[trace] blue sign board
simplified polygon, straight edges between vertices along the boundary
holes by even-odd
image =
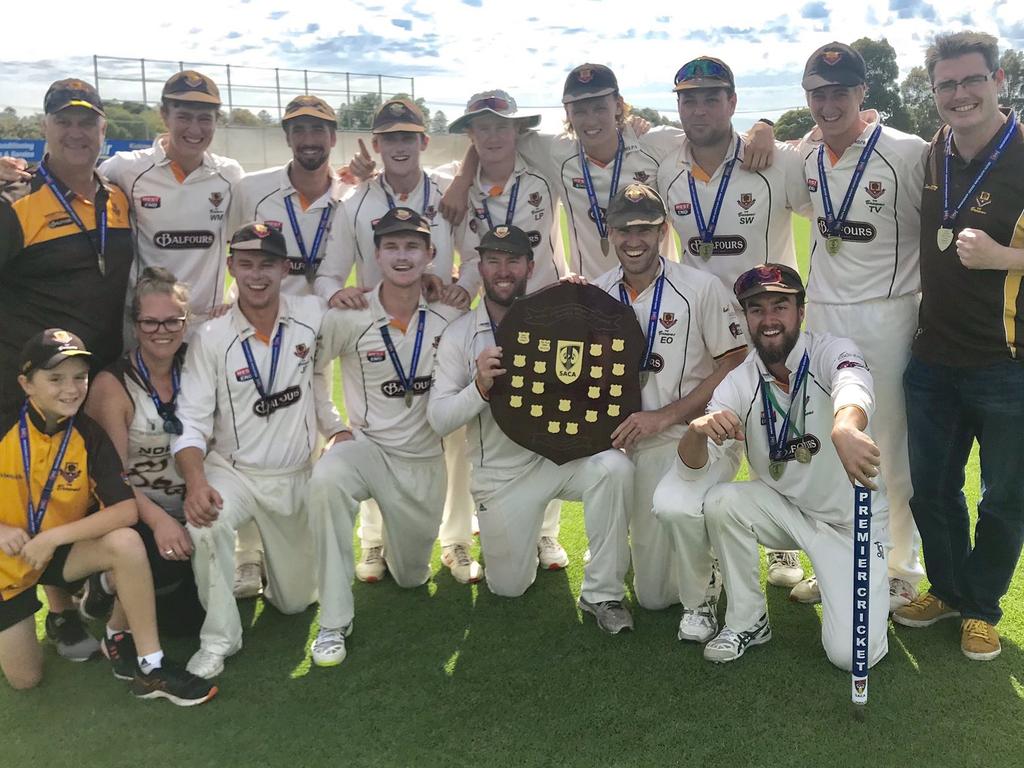
[[[40,139],[12,139],[0,138],[0,156],[7,156],[21,158],[29,162],[38,162],[43,158],[45,150],[45,141]],[[151,148],[152,140],[109,140],[104,142],[100,157],[101,161],[119,151],[131,151]]]

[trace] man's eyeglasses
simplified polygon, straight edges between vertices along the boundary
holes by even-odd
[[[153,318],[137,318],[136,323],[143,332],[148,333],[155,333],[162,328],[169,333],[175,333],[181,331],[184,327],[186,321],[186,317],[173,317],[160,320]]]
[[[979,87],[993,78],[995,72],[986,74],[978,74],[969,76],[958,81],[954,80],[946,80],[938,83],[932,86],[933,93],[944,96],[954,96],[960,86],[967,90],[972,90]]]

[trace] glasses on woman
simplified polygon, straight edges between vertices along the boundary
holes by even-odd
[[[136,323],[143,332],[148,333],[155,333],[162,328],[169,333],[175,333],[180,331],[185,327],[186,317],[182,316],[159,320],[155,318],[137,318]]]

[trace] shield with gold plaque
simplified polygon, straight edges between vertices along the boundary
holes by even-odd
[[[626,417],[641,409],[639,370],[645,346],[643,333],[631,309],[595,286],[558,283],[516,301],[496,329],[496,342],[502,349],[506,374],[496,379],[490,394],[490,408],[497,424],[514,442],[559,464],[598,453],[611,447],[611,434]]]

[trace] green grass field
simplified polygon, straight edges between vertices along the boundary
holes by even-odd
[[[785,591],[769,587],[768,598],[775,639],[733,664],[718,667],[703,661],[700,648],[675,640],[678,610],[635,611],[636,632],[608,638],[576,610],[585,545],[579,504],[565,504],[561,539],[573,560],[566,572],[539,572],[536,584],[520,600],[497,599],[484,587],[456,584],[434,558],[435,576],[423,589],[401,590],[388,580],[376,585],[355,584],[357,618],[348,658],[340,668],[311,668],[307,647],[317,628],[315,608],[288,618],[258,600],[244,603],[245,649],[228,663],[217,701],[194,710],[134,700],[101,660],[75,666],[47,648],[45,680],[37,690],[17,695],[0,682],[1,765],[180,766],[699,766],[1019,766],[1024,764],[1024,613],[1024,573],[1019,567],[1004,603],[1003,654],[992,663],[969,662],[958,650],[958,623],[949,621],[921,631],[889,626],[890,655],[872,671],[867,721],[853,721],[849,705],[849,676],[829,665],[820,646],[818,610],[787,602]],[[979,494],[976,454],[969,468],[967,494],[972,509]],[[182,661],[194,650],[194,643],[170,641],[166,649]]]

